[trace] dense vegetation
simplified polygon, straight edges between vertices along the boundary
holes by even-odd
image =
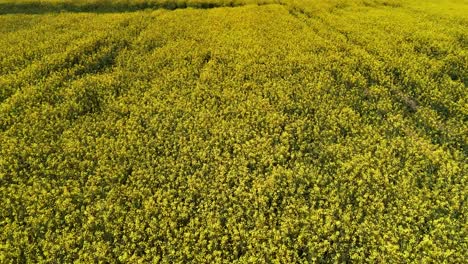
[[[463,263],[467,260],[468,138],[468,4],[462,0],[380,0],[264,1],[182,0],[178,1],[124,0],[113,1],[85,0],[72,1],[0,0],[0,263],[307,263],[311,262],[428,263]]]

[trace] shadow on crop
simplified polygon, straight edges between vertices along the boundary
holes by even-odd
[[[129,3],[98,3],[76,4],[67,2],[59,3],[29,2],[31,3],[0,3],[0,15],[13,14],[42,14],[67,12],[78,13],[82,12],[101,13],[112,13],[133,12],[143,10],[151,10],[160,9],[171,10],[191,8],[196,9],[207,9],[223,7],[233,7],[240,6],[243,4],[229,3],[219,3],[207,2],[187,3],[183,2],[177,3],[170,2],[162,3],[139,3],[135,4]]]

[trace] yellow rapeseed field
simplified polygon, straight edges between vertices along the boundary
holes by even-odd
[[[468,4],[466,0],[51,0],[0,0],[0,263],[418,263],[465,263],[468,259]]]

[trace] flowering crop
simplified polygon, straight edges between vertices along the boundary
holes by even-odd
[[[220,1],[82,0],[74,1],[0,0],[0,263],[332,263],[351,262],[388,263],[465,263],[467,254],[468,96],[468,6],[465,1],[337,0]]]

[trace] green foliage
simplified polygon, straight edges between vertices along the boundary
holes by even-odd
[[[346,0],[304,1],[206,1],[168,2],[144,0],[114,1],[83,0],[69,1],[0,0],[0,145],[0,263],[339,263],[348,262],[389,263],[465,263],[467,258],[468,95],[467,4],[456,0],[436,1]]]

